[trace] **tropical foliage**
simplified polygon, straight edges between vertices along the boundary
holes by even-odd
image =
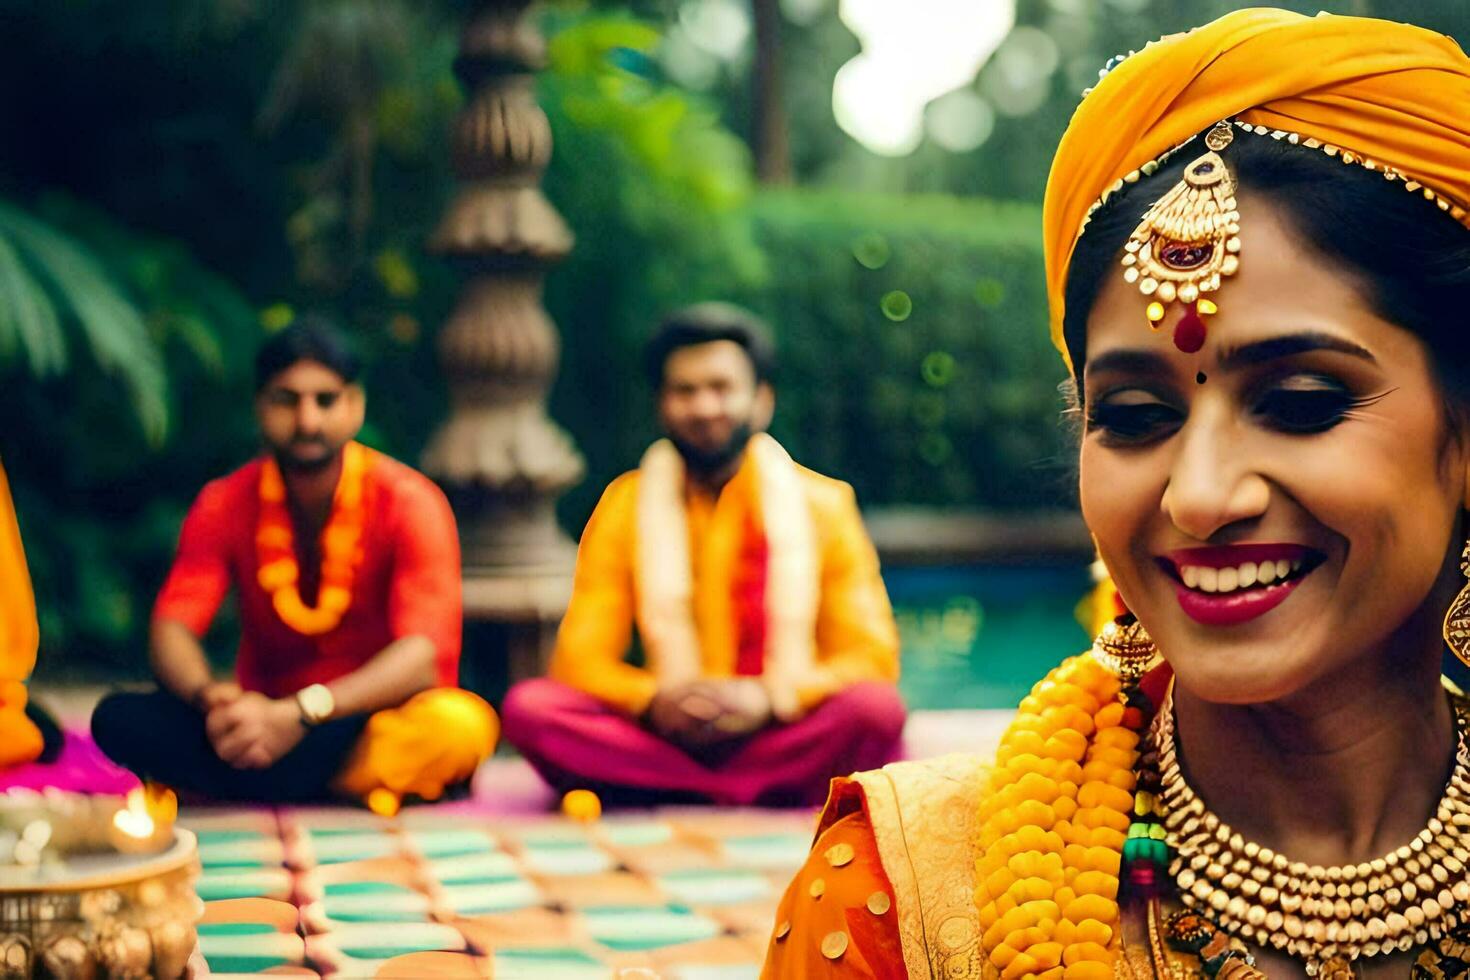
[[[302,309],[324,309],[351,327],[371,358],[369,441],[413,461],[446,408],[433,342],[458,286],[453,272],[422,249],[453,187],[444,134],[463,96],[452,71],[463,3],[456,0],[184,0],[142,5],[130,0],[0,1],[0,380],[0,454],[11,472],[43,611],[43,670],[137,670],[149,602],[164,573],[182,512],[199,487],[252,453],[250,360],[261,337]],[[708,51],[691,42],[697,24],[737,25],[747,0],[551,0],[545,11],[549,64],[538,84],[558,145],[543,187],[579,237],[575,252],[549,276],[546,302],[564,337],[563,369],[551,406],[589,459],[588,479],[562,501],[564,524],[578,529],[607,479],[631,462],[651,432],[637,349],[661,311],[718,295],[748,302],[773,320],[785,357],[779,430],[802,460],[854,481],[864,502],[1007,507],[1066,499],[1065,438],[1055,426],[1057,367],[1044,338],[1035,211],[1051,150],[1080,90],[1108,57],[1237,5],[1229,0],[1016,0],[1019,29],[968,90],[992,115],[988,140],[959,152],[930,137],[910,158],[877,158],[843,134],[832,118],[832,77],[860,48],[838,15],[838,0],[782,0],[783,92],[796,190],[758,188],[747,147],[755,109],[750,40]],[[1284,0],[1300,9],[1390,15],[1470,38],[1470,13],[1460,0]]]

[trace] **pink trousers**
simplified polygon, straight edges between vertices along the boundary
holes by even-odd
[[[698,759],[646,729],[636,720],[581,691],[547,678],[520,682],[508,692],[502,708],[503,734],[558,793],[577,788],[589,788],[613,805],[650,805],[663,802],[711,802],[721,805],[820,805],[825,799],[830,778],[884,765],[896,758],[906,711],[894,686],[882,682],[861,683],[836,694],[795,723],[770,727]]]

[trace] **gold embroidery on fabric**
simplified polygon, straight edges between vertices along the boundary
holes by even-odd
[[[883,769],[854,775],[864,791],[869,816],[885,872],[894,888],[894,903],[906,969],[911,980],[926,978],[995,978],[998,974],[981,951],[978,912],[974,900],[974,872],[978,834],[978,799],[988,767],[980,756],[957,754],[920,762],[896,763]]]
[[[974,901],[974,874],[979,804],[989,766],[980,756],[957,754],[919,762],[900,763],[852,776],[864,790],[869,818],[884,869],[893,888],[892,912],[896,915],[906,970],[910,980],[997,980],[999,974],[981,947],[978,914]],[[1124,947],[1113,968],[1116,980],[1153,980],[1159,976],[1149,951],[1147,910],[1135,905],[1123,907]],[[1187,975],[1168,953],[1170,974],[1158,980],[1180,980]]]

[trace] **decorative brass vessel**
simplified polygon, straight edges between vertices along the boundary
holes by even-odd
[[[203,906],[192,887],[198,871],[196,838],[189,831],[172,827],[172,817],[140,823],[138,799],[129,807],[117,798],[85,798],[56,793],[0,795],[0,979],[39,977],[54,980],[174,980],[187,976]]]

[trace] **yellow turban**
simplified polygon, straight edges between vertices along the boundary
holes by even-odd
[[[1413,26],[1374,19],[1323,14],[1312,18],[1274,8],[1238,10],[1198,29],[1152,43],[1114,68],[1079,105],[1063,137],[1050,172],[1044,207],[1045,250],[1053,342],[1067,360],[1063,336],[1064,291],[1074,246],[1091,205],[1111,186],[1135,170],[1220,120],[1231,118],[1316,139],[1393,168],[1446,198],[1456,219],[1470,222],[1470,61],[1451,38]]]

